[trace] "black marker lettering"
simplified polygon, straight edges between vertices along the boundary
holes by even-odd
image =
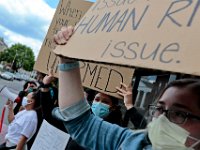
[[[178,0],[176,1],[171,3],[171,4],[163,18],[161,20],[158,26],[158,28],[160,28],[162,24],[163,24],[165,19],[168,18],[176,25],[180,27],[183,25],[177,21],[177,20],[172,17],[173,14],[180,12],[180,11],[185,9],[191,5],[192,4],[192,0]],[[183,2],[188,2],[185,6],[174,11],[170,12],[172,8],[175,4],[182,3]]]

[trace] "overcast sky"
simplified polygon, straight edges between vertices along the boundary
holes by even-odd
[[[26,45],[32,48],[36,57],[37,57],[38,54],[43,41],[46,35],[48,29],[53,17],[54,13],[59,2],[59,0],[0,0],[0,37],[3,37],[6,43],[9,47],[13,44],[17,43],[21,43]],[[88,0],[93,2],[96,0]]]

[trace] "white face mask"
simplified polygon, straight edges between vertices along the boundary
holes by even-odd
[[[174,123],[170,122],[164,115],[160,115],[160,116],[152,121],[148,126],[148,135],[151,142],[154,150],[194,150],[193,148],[199,144],[200,142],[200,138],[199,140],[188,135],[191,133],[180,127]],[[196,141],[192,146],[188,147],[185,146],[185,145],[187,138],[188,138],[192,139]]]
[[[27,97],[24,97],[22,101],[22,106],[24,107],[30,104],[32,103],[30,102],[29,104],[28,101]]]

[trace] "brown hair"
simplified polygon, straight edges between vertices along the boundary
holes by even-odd
[[[186,79],[181,79],[173,81],[167,85],[160,95],[159,96],[158,98],[160,98],[168,88],[172,87],[176,87],[180,89],[187,89],[197,96],[198,96],[199,102],[198,100],[199,109],[200,107],[200,79],[184,78]]]

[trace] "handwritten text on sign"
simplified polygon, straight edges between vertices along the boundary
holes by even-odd
[[[128,85],[132,82],[133,72],[134,74],[134,69],[132,68],[127,68],[123,67],[106,65],[98,64],[94,63],[80,62],[81,74],[82,82],[84,86],[97,91],[116,97],[121,98],[117,93],[116,86],[121,87],[120,82],[124,83]]]
[[[90,7],[92,4],[91,2],[87,2],[82,0],[60,0],[60,2],[57,8],[54,16],[47,34],[45,40],[44,38],[43,44],[40,51],[39,55],[35,64],[34,67],[35,70],[48,74],[49,70],[49,69],[53,69],[55,74],[57,72],[57,68],[58,60],[56,56],[52,51],[54,48],[55,50],[55,44],[53,41],[53,36],[60,30],[62,26],[68,26],[70,25],[75,26],[81,18]]]
[[[121,98],[117,93],[116,86],[120,87],[120,82],[122,82],[128,85],[132,82],[132,78],[134,73],[134,69],[132,68],[123,67],[111,65],[100,64],[96,63],[83,62],[79,61],[80,65],[81,77],[83,86],[100,92],[105,93],[112,96],[116,97]],[[58,77],[58,72],[55,73],[56,77]],[[57,68],[56,71],[58,71]]]
[[[80,59],[111,63],[156,69],[200,75],[199,60],[200,53],[199,49],[200,45],[199,40],[200,32],[199,28],[200,24],[200,0],[119,0],[98,0],[76,26],[76,32],[66,46],[61,49],[54,51],[57,53],[66,56]],[[64,49],[68,49],[68,51],[64,51]]]

